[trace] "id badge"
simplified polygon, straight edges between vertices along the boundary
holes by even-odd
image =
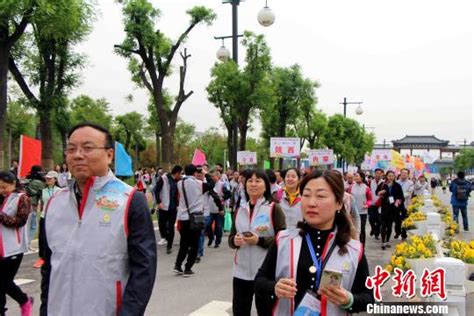
[[[389,202],[390,204],[394,204],[395,201],[393,196],[390,196],[389,198]]]
[[[317,299],[316,294],[313,292],[308,290],[300,303],[295,311],[294,316],[320,316],[320,313],[321,303],[319,299]]]

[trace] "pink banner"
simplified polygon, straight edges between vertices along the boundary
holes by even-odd
[[[202,165],[207,164],[206,156],[205,153],[198,149],[195,149],[194,155],[192,160],[192,164],[196,165]]]

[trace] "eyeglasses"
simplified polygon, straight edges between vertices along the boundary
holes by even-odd
[[[87,146],[81,147],[69,146],[71,147],[66,147],[65,151],[64,151],[66,155],[71,155],[75,153],[79,150],[81,153],[86,155],[91,153],[93,151],[99,149],[110,149],[110,147],[103,147]]]

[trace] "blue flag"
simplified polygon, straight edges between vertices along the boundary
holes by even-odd
[[[117,142],[115,142],[115,174],[118,176],[133,176],[132,164],[132,160],[131,158],[126,151],[121,143]]]

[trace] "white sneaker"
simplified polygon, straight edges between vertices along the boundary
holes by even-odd
[[[161,245],[166,245],[167,244],[167,240],[162,238],[158,241],[158,243],[156,244]]]

